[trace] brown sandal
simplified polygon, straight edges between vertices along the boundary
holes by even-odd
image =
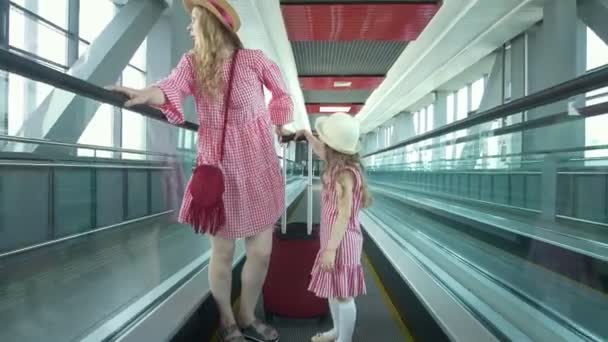
[[[219,335],[221,339],[221,341],[228,342],[245,342],[247,341],[236,324],[235,324],[224,328],[219,331]]]
[[[248,340],[256,342],[279,342],[279,336],[278,331],[272,327],[258,320],[255,320],[248,326],[242,329],[243,334]],[[277,337],[272,338],[273,335]]]

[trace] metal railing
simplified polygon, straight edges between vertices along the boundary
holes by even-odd
[[[404,140],[391,146],[366,154],[365,158],[371,156],[434,138],[438,138],[448,134],[467,129],[477,125],[486,123],[512,115],[553,103],[562,100],[566,100],[589,91],[608,86],[608,65],[573,79],[498,106],[433,130]],[[608,106],[605,102],[600,104],[578,109],[579,116],[571,116],[566,113],[560,113],[533,120],[516,124],[518,130],[525,128],[535,128],[569,121],[580,120],[586,117],[604,114],[608,111]]]
[[[14,53],[0,48],[0,69],[13,73],[18,74],[29,79],[45,83],[54,87],[86,97],[100,102],[109,104],[116,107],[124,108],[124,103],[128,100],[125,95],[110,91],[101,87],[49,67],[45,66]],[[135,112],[152,119],[167,122],[166,118],[160,110],[149,106],[139,105],[128,108],[129,110]],[[198,131],[198,125],[191,122],[187,122],[176,126],[193,131]]]
[[[145,156],[154,156],[172,158],[176,158],[185,155],[191,155],[196,152],[189,150],[183,150],[179,153],[175,154],[151,151],[121,148],[96,145],[80,144],[51,141],[44,139],[29,138],[5,135],[0,135],[0,141],[39,145],[60,147],[62,148],[92,150],[94,154],[94,157],[97,157],[97,151],[102,151],[106,152],[135,154]]]

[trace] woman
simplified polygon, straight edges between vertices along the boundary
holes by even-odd
[[[118,87],[113,88],[130,97],[125,106],[146,104],[159,107],[171,123],[179,124],[185,122],[182,107],[185,96],[194,95],[200,125],[198,144],[198,164],[221,165],[225,181],[225,192],[223,198],[226,216],[225,222],[211,238],[212,248],[209,277],[211,290],[220,312],[221,335],[225,341],[245,341],[244,337],[257,341],[278,341],[278,334],[275,329],[255,318],[254,311],[266,276],[272,244],[273,226],[280,217],[284,206],[283,183],[272,135],[272,124],[281,133],[282,126],[292,121],[293,104],[288,94],[278,67],[260,51],[244,49],[236,33],[240,25],[239,16],[226,0],[184,0],[185,7],[191,14],[190,33],[194,41],[194,48],[184,55],[169,77],[150,87],[140,90]],[[242,289],[240,311],[237,319],[232,311],[230,299],[232,264],[236,239],[245,237],[247,258],[242,275]],[[179,217],[180,222],[193,224],[189,216],[191,197],[189,183],[187,187]],[[228,88],[228,78],[236,55],[231,96],[224,127],[224,96]],[[268,109],[265,104],[263,85],[273,93]],[[225,152],[222,159],[218,155],[225,133]]]

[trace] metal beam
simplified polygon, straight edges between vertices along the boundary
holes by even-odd
[[[528,59],[530,68],[529,81],[529,88],[532,92],[541,90],[572,79],[586,72],[586,28],[576,15],[577,5],[574,1],[553,1],[545,2],[543,11],[544,15],[542,24],[533,27],[528,33],[529,48]],[[523,132],[522,137],[522,151],[545,149],[555,149],[585,145],[585,125],[583,121],[543,129],[542,131],[534,130]],[[537,107],[525,113],[525,120],[531,120],[543,117],[567,109],[571,101],[577,107],[584,106],[585,94],[581,94],[562,101],[557,101],[542,107]]]
[[[608,16],[608,0],[577,0],[577,9],[578,17],[589,27],[608,45],[608,25],[606,19]]]
[[[10,17],[9,14],[10,8],[10,4],[9,0],[0,0],[0,48],[7,49],[9,42],[9,21]]]
[[[68,44],[67,65],[71,67],[78,60],[79,52],[79,28],[80,6],[80,0],[69,0],[68,7],[68,30],[71,34],[68,38]]]
[[[118,13],[90,46],[87,52],[81,56],[68,72],[71,75],[97,85],[109,85],[115,83],[129,62],[131,58],[152,27],[161,15],[166,3],[160,0],[130,0]],[[73,143],[77,141],[99,107],[100,103],[75,94],[55,89],[47,97],[36,110],[29,120],[24,123],[24,128],[35,127],[45,139]],[[44,153],[49,151],[43,151],[44,147],[30,147],[28,152],[34,151]],[[7,146],[8,150],[12,150],[16,146]]]

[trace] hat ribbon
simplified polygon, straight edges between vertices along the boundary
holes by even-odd
[[[207,0],[222,16],[225,22],[233,29],[234,29],[234,23],[232,18],[228,12],[221,6],[218,4],[216,0]]]

